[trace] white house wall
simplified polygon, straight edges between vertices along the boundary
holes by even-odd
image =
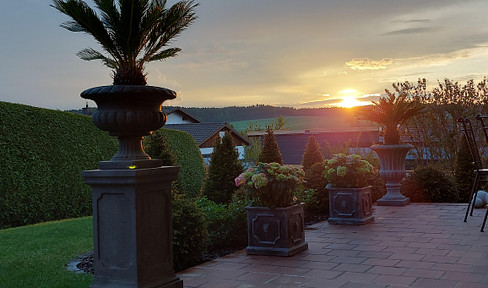
[[[167,120],[165,124],[190,124],[195,123],[189,120],[183,120],[183,116],[181,114],[177,113],[169,113],[171,114],[167,115]]]
[[[213,151],[213,147],[209,147],[211,148],[200,148],[201,153],[205,163],[208,166],[210,163],[211,154]],[[239,154],[238,158],[242,160],[244,157],[244,147],[242,146],[236,146],[237,149],[239,153]]]

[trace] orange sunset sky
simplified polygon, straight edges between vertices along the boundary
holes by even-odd
[[[179,98],[164,104],[188,107],[203,107],[244,106],[258,104],[301,107],[321,107],[333,105],[355,106],[375,100],[394,82],[415,81],[420,77],[428,79],[428,83],[435,86],[437,81],[446,78],[462,82],[471,79],[479,80],[487,75],[488,61],[488,1],[420,0],[399,1],[385,0],[305,0],[301,1],[281,0],[201,0],[197,10],[198,20],[172,44],[183,49],[178,57],[147,65],[148,85],[168,87],[178,92]],[[90,87],[112,84],[111,71],[96,61],[86,62],[76,57],[75,52],[87,47],[100,48],[89,36],[64,30],[58,26],[69,19],[51,7],[49,0],[30,0],[26,1],[5,1],[0,12],[0,33],[2,41],[0,47],[0,100],[54,109],[69,109],[85,107],[85,101],[78,96],[80,92]]]

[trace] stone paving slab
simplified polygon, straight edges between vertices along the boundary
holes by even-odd
[[[488,232],[480,232],[480,228],[486,209],[477,209],[467,223],[463,222],[466,204],[411,204],[403,207],[374,206],[375,222],[361,226],[330,225],[326,222],[317,223],[306,228],[306,240],[309,245],[309,249],[291,257],[278,257],[246,255],[245,250],[193,267],[178,274],[183,281],[185,288],[213,288],[217,287],[234,288],[289,288],[293,287],[314,288],[393,288],[397,287],[454,288],[488,288]]]

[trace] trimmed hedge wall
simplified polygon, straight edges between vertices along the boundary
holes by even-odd
[[[176,164],[181,167],[178,177],[179,187],[181,189],[180,193],[184,193],[187,197],[194,198],[200,195],[200,191],[206,174],[206,167],[204,163],[203,158],[196,142],[192,136],[189,133],[163,128],[159,130],[166,139],[168,146],[175,158]]]
[[[71,113],[38,108],[0,101],[0,157],[5,165],[0,171],[0,229],[54,220],[79,217],[91,215],[91,187],[85,184],[81,175],[82,170],[97,169],[99,161],[108,160],[117,152],[117,139],[100,130],[93,125],[90,117]],[[188,133],[167,129],[161,129],[181,169],[179,180],[182,189],[188,196],[195,197],[199,194],[205,175],[205,164],[195,141]]]
[[[106,133],[97,129],[92,123],[91,118],[81,115],[4,102],[0,102],[0,157],[4,166],[0,170],[0,229],[47,221],[78,217],[91,215],[91,188],[85,184],[81,176],[81,171],[89,169],[96,169],[99,161],[110,159],[117,152],[117,140]]]

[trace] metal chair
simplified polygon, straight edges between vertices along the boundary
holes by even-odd
[[[480,121],[481,125],[485,138],[488,144],[488,116],[477,115],[476,118],[476,119]],[[481,232],[483,232],[488,216],[488,207],[487,207],[485,215],[481,228]],[[488,169],[484,169],[482,170],[486,170]]]
[[[458,121],[461,125],[461,129],[465,136],[472,157],[473,163],[475,167],[474,172],[475,176],[472,187],[469,199],[470,199],[468,205],[464,219],[464,222],[467,222],[468,213],[471,217],[472,216],[475,204],[475,200],[477,196],[478,188],[483,176],[488,176],[488,169],[483,168],[481,159],[476,141],[475,135],[472,126],[471,122],[468,118],[464,118],[460,117]],[[479,116],[479,115],[475,118],[481,121],[486,138],[488,139],[488,127],[483,123],[488,116]],[[481,230],[483,232],[487,216],[488,216],[488,209]]]

